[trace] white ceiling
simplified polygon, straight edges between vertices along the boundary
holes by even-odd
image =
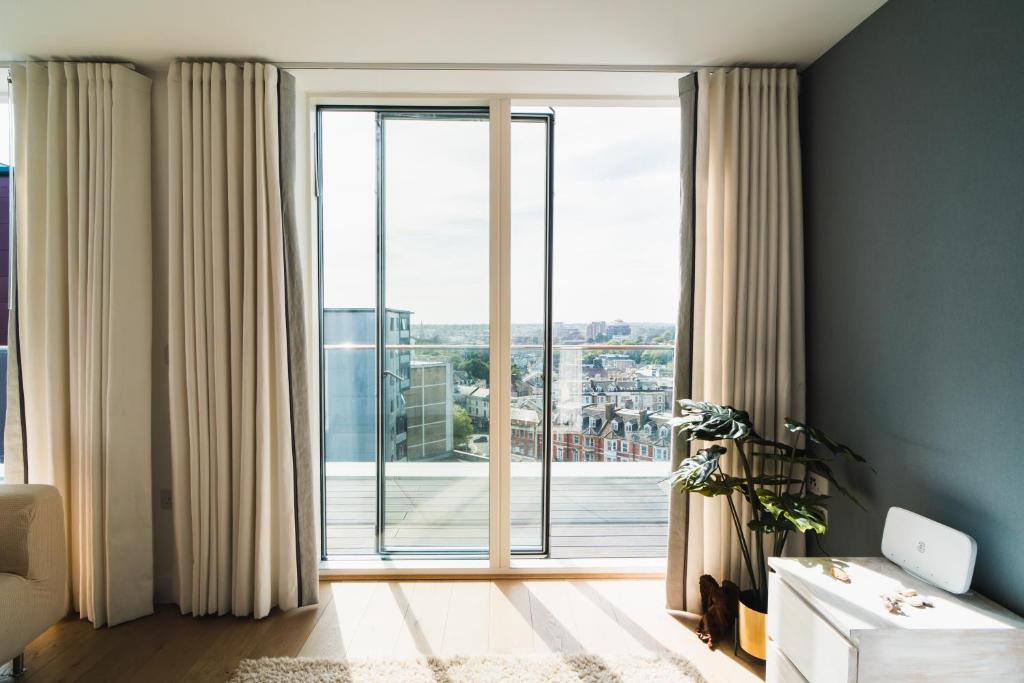
[[[248,57],[280,62],[314,61],[708,65],[742,63],[809,64],[877,9],[885,0],[391,0],[290,0],[0,0],[0,61],[56,57],[98,57],[134,61],[142,66],[159,67],[175,57]]]

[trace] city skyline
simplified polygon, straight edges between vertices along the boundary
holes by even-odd
[[[371,350],[332,346],[332,342],[343,340],[366,343],[376,335],[372,308],[325,310],[324,400],[326,457],[330,461],[373,461],[377,450],[375,411],[383,409],[384,449],[381,455],[386,461],[450,461],[486,457],[489,451],[487,435],[490,430],[489,356],[485,350],[427,346],[423,349],[392,351],[385,356],[388,379],[383,386],[383,399],[378,406],[375,356]],[[628,349],[595,351],[569,346],[559,353],[551,369],[551,414],[543,410],[545,373],[543,353],[520,350],[514,353],[511,392],[513,451],[519,461],[540,458],[539,445],[550,427],[552,438],[561,444],[552,453],[553,461],[655,461],[667,459],[666,441],[661,429],[672,401],[672,352]],[[415,344],[415,326],[408,311],[387,310],[388,343]],[[654,421],[658,433],[622,430],[621,421],[633,421],[640,428]],[[633,333],[623,322],[619,331]],[[597,325],[593,331],[614,327]]]

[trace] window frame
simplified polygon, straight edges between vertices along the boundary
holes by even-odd
[[[567,566],[580,575],[630,572],[637,575],[662,575],[664,558],[595,559],[585,563],[513,558],[510,542],[511,427],[509,423],[511,390],[510,283],[510,242],[511,128],[513,107],[562,106],[596,106],[679,107],[676,84],[682,73],[652,74],[546,72],[492,72],[401,70],[296,70],[296,97],[297,183],[308,191],[298,193],[298,214],[310,216],[303,250],[314,267],[309,269],[307,336],[309,349],[319,357],[320,260],[318,231],[320,191],[315,126],[316,109],[323,105],[422,107],[488,107],[490,123],[490,311],[491,399],[490,518],[488,559],[457,562],[345,559],[332,557],[321,562],[321,572],[324,576],[430,574],[524,574],[564,573]],[[321,377],[319,363],[309,364],[309,397],[319,405]],[[313,443],[321,445],[321,421],[311,426]],[[315,479],[320,482],[323,475],[320,457],[314,459]],[[322,487],[317,503],[324,507],[326,494]],[[551,448],[554,429],[550,430],[545,446]],[[321,510],[317,510],[318,524],[323,519]],[[554,458],[546,457],[548,467]]]

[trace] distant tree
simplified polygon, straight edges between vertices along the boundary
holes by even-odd
[[[632,345],[641,343],[641,340],[634,338],[628,339],[618,339],[609,341],[607,345],[612,346]],[[615,353],[619,353],[627,356],[631,358],[636,362],[640,362],[640,356],[641,352],[636,350],[623,350],[621,351],[614,351]]]
[[[609,351],[607,352],[625,356],[631,359],[636,363],[640,363],[641,355],[643,353],[639,350],[617,350]],[[629,341],[625,342],[621,341],[613,341],[608,344],[611,346],[617,346],[627,344],[633,344],[637,342]]]
[[[462,406],[456,405],[453,408],[453,434],[454,448],[462,450],[468,450],[469,438],[473,432],[473,423],[467,411]]]
[[[477,357],[471,357],[464,360],[459,364],[458,369],[464,371],[472,377],[479,380],[489,380],[489,363],[484,359]]]
[[[641,364],[665,365],[672,362],[673,352],[668,350],[660,351],[647,350],[642,353],[640,360]]]

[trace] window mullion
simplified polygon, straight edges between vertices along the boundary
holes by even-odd
[[[508,569],[511,565],[511,452],[510,423],[511,390],[510,317],[511,173],[511,101],[505,97],[490,100],[490,277],[489,281],[490,307],[490,392],[489,476],[489,556],[491,569]]]

